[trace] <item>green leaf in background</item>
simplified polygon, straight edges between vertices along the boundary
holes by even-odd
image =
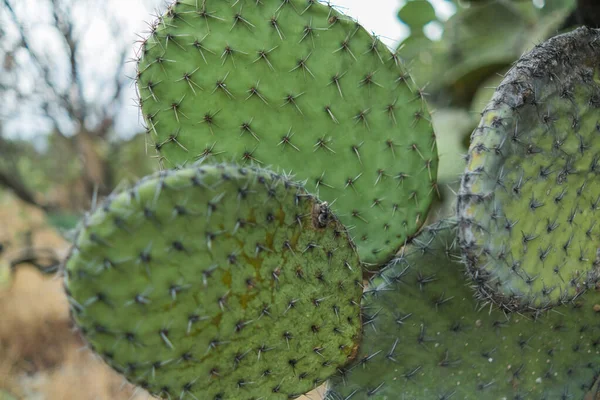
[[[473,5],[467,9],[460,9],[447,23],[443,38],[447,51],[440,57],[442,62],[437,65],[443,67],[438,71],[441,84],[451,85],[455,96],[461,98],[470,96],[484,79],[500,67],[511,63],[518,57],[522,44],[522,39],[526,34],[526,21],[523,15],[516,7],[503,3],[498,2],[479,5]]]
[[[432,95],[433,102],[442,102],[446,105],[463,106],[468,107],[474,94],[487,78],[511,65],[513,61],[542,41],[555,34],[575,7],[575,0],[547,0],[544,8],[538,8],[530,1],[517,2],[503,1],[471,3],[467,8],[464,3],[457,4],[457,12],[445,23],[442,39],[427,46],[425,42],[420,42],[417,50],[411,44],[414,40],[410,38],[402,42],[399,53],[405,60],[410,60],[410,69],[419,87],[428,84],[428,90]],[[421,37],[422,33],[415,33],[415,38]]]
[[[504,78],[504,74],[508,71],[510,67],[506,67],[488,76],[479,86],[473,96],[470,106],[471,113],[477,118],[481,112],[490,101],[495,90]]]
[[[402,42],[401,47],[398,52],[403,59],[412,61],[417,60],[417,65],[430,64],[432,55],[430,50],[433,43],[427,36],[420,34],[422,35],[412,35],[408,37]]]
[[[156,150],[148,148],[147,141],[148,140],[145,133],[135,135],[131,138],[126,140],[122,140],[112,143],[112,150],[108,156],[110,163],[113,167],[113,172],[114,180],[117,185],[123,182],[134,182],[142,177],[150,174],[156,171],[157,166],[156,159],[152,157]]]
[[[49,224],[55,228],[60,231],[68,231],[74,229],[77,225],[81,217],[79,214],[68,213],[56,212],[57,213],[50,212],[47,216],[47,220]]]
[[[465,164],[461,160],[461,155],[465,154],[468,148],[465,145],[465,137],[468,137],[477,125],[479,119],[477,114],[473,114],[464,109],[456,108],[447,108],[437,110],[433,115],[433,124],[436,135],[439,151],[440,164],[439,165],[438,180],[441,185],[454,182],[458,182],[460,175],[464,172]]]
[[[420,29],[430,22],[437,20],[434,7],[426,0],[413,0],[406,3],[400,10],[398,14],[399,19],[411,28],[413,34],[417,33],[416,30]]]

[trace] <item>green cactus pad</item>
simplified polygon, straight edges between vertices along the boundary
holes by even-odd
[[[482,299],[492,301],[509,310],[527,311],[544,309],[571,301],[598,283],[600,263],[600,186],[600,31],[581,28],[567,34],[558,36],[538,46],[519,60],[502,82],[485,110],[480,124],[473,134],[469,152],[467,169],[462,181],[458,205],[461,245],[466,254],[468,271],[475,281]]]
[[[363,313],[364,332],[359,354],[353,363],[342,370],[342,374],[330,381],[328,400],[450,399],[454,400],[505,399],[544,399],[548,400],[581,399],[591,389],[600,370],[600,292],[591,292],[570,304],[537,315],[533,318],[515,313],[509,316],[495,307],[491,308],[473,299],[473,290],[465,283],[463,266],[456,262],[461,257],[456,241],[456,231],[445,221],[424,230],[384,272],[370,283],[363,297]]]
[[[437,153],[430,117],[423,95],[400,65],[398,57],[356,23],[332,8],[313,0],[178,0],[154,25],[141,50],[137,82],[143,114],[160,160],[167,167],[179,166],[200,157],[275,167],[279,171],[292,171],[300,179],[306,179],[306,189],[331,205],[333,211],[350,230],[363,262],[379,265],[390,259],[403,243],[421,227],[436,191]]]
[[[87,218],[65,267],[65,286],[75,321],[93,350],[102,356],[107,363],[137,385],[162,398],[217,400],[283,399],[294,398],[319,385],[355,354],[361,326],[360,307],[362,270],[355,249],[343,227],[323,204],[298,185],[270,171],[222,165],[188,167],[174,172],[165,172],[143,179],[133,188],[114,195]]]

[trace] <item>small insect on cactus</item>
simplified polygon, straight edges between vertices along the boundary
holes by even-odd
[[[137,85],[148,130],[162,163],[167,167],[177,167],[203,156],[213,160],[274,167],[278,171],[292,171],[298,179],[306,180],[306,189],[328,202],[343,224],[349,227],[363,263],[383,264],[422,226],[433,198],[437,193],[437,151],[429,113],[422,95],[401,65],[398,57],[357,23],[328,6],[313,0],[177,0],[153,26],[148,38],[143,44],[138,69]]]
[[[74,318],[91,346],[106,362],[132,382],[163,398],[224,399],[295,398],[319,385],[355,355],[361,327],[360,308],[362,270],[355,249],[345,229],[322,202],[285,177],[261,169],[218,165],[201,165],[149,176],[130,189],[110,197],[84,221],[66,265],[65,285]]]

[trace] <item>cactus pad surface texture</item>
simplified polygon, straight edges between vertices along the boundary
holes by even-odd
[[[319,385],[355,355],[361,327],[360,308],[362,271],[356,251],[344,228],[322,203],[287,178],[265,170],[220,164],[216,165],[196,165],[147,177],[132,188],[113,195],[86,218],[69,259],[65,263],[65,285],[74,318],[91,347],[110,365],[137,385],[162,398],[221,400],[280,399],[295,398]]]
[[[575,301],[588,290],[593,290],[598,282],[600,267],[600,119],[600,31],[587,28],[580,28],[572,32],[557,36],[537,46],[517,62],[499,86],[485,110],[480,124],[473,134],[458,203],[460,244],[466,254],[468,270],[478,288],[481,300],[491,300],[510,311],[536,311]]]
[[[216,160],[277,167],[276,172],[291,171],[306,182],[306,189],[331,204],[332,209],[351,233],[363,263],[383,264],[422,226],[433,198],[437,193],[437,150],[429,113],[422,94],[401,65],[399,57],[357,23],[329,6],[313,0],[178,0],[153,25],[141,48],[137,82],[143,113],[159,159],[166,168],[179,166],[200,157],[210,157]]]
[[[377,277],[372,280],[364,293],[363,338],[357,359],[330,382],[327,400],[426,399],[446,400],[513,399],[557,400],[562,399],[582,399],[593,388],[600,366],[599,346],[600,328],[598,323],[600,307],[600,292],[590,292],[569,304],[531,316],[514,313],[510,315],[474,299],[472,288],[465,284],[464,269],[460,262],[461,252],[456,240],[456,228],[449,221],[441,221],[427,228]]]

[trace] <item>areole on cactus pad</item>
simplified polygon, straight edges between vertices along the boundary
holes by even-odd
[[[199,157],[272,167],[279,171],[291,171],[306,182],[306,189],[331,204],[332,209],[351,233],[364,263],[383,264],[422,226],[433,198],[437,193],[437,150],[429,113],[421,91],[417,89],[396,55],[359,25],[330,6],[311,0],[178,0],[154,24],[141,49],[137,81],[143,113],[160,160],[167,167],[179,166]]]
[[[485,110],[480,124],[473,134],[468,156],[468,166],[462,181],[458,204],[460,243],[466,257],[467,267],[482,300],[494,302],[509,311],[537,311],[574,301],[588,290],[594,289],[600,276],[600,136],[600,30],[580,28],[570,33],[557,36],[541,44],[520,59],[501,83]]]
[[[74,319],[93,350],[130,381],[161,398],[221,400],[280,399],[295,398],[319,385],[355,355],[361,330],[360,301],[362,290],[362,269],[354,246],[343,227],[324,204],[287,178],[265,170],[218,164],[188,167],[177,171],[163,172],[142,180],[131,189],[113,195],[85,219],[65,267],[65,285]]]

